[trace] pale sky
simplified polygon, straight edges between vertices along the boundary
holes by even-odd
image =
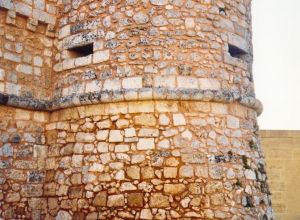
[[[264,112],[259,118],[260,129],[275,129],[300,130],[300,0],[253,0],[252,8],[253,24],[254,63],[253,70],[257,98],[261,100],[264,106]]]

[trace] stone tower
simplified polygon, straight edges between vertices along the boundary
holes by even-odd
[[[255,98],[252,79],[251,10],[251,0],[0,0],[0,215],[6,219],[194,219],[268,220],[273,218],[263,155],[258,136],[257,116],[262,110],[260,102]]]

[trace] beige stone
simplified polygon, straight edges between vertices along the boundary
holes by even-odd
[[[159,193],[152,193],[150,197],[150,201],[149,206],[152,208],[166,208],[170,206],[168,198],[168,196],[164,196],[163,194]]]
[[[109,138],[109,142],[122,142],[123,140],[123,135],[121,131],[122,130],[110,130]]]
[[[129,167],[128,167],[126,172],[129,177],[129,178],[134,179],[140,179],[140,167],[136,166],[131,166]]]
[[[184,184],[164,184],[164,193],[172,195],[175,195],[180,194],[184,192],[186,188]]]
[[[149,150],[154,149],[155,145],[154,142],[154,138],[140,138],[137,144],[137,149],[140,150]]]
[[[177,168],[175,167],[164,167],[164,171],[163,171],[165,179],[166,178],[177,178]]]
[[[107,206],[110,207],[121,207],[125,205],[125,200],[124,195],[110,195],[109,197],[108,195]]]

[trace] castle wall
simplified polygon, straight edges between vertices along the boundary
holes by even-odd
[[[38,219],[41,207],[45,208],[47,205],[47,199],[40,199],[43,195],[43,185],[46,179],[45,167],[48,150],[45,137],[45,124],[49,119],[49,114],[43,112],[31,111],[2,106],[0,106],[0,193],[0,209],[1,216],[5,219],[19,219],[23,218],[30,219]]]
[[[49,1],[37,0],[25,2],[6,0],[0,2],[1,18],[1,60],[1,79],[0,104],[14,107],[2,107],[0,118],[3,124],[1,146],[4,164],[2,181],[3,195],[0,211],[3,218],[62,219],[206,219],[273,219],[264,161],[258,137],[257,115],[262,112],[262,104],[255,98],[251,73],[252,57],[251,30],[251,1],[171,0],[82,1],[78,0]],[[9,137],[20,132],[18,142],[13,144]],[[19,148],[26,149],[24,161],[19,158]],[[10,87],[12,71],[16,71],[14,85]],[[23,179],[11,179],[10,173],[16,173]],[[15,58],[21,58],[16,60],[7,58],[9,53]],[[42,75],[36,75],[39,67]],[[24,123],[29,126],[17,127]],[[22,50],[15,48],[21,44]]]
[[[168,88],[171,92],[170,96],[176,97],[176,93],[184,93],[188,90],[227,90],[248,96],[253,96],[253,88],[250,62],[252,58],[250,6],[250,2],[243,4],[238,1],[219,1],[215,3],[208,1],[120,1],[109,2],[89,1],[76,1],[72,3],[67,1],[62,6],[64,11],[59,19],[58,52],[54,69],[56,73],[54,97],[77,95],[81,93],[111,91],[117,93],[111,98],[116,100],[147,99],[157,98],[166,95],[164,91],[158,91],[158,88]],[[243,60],[231,56],[228,51],[229,43],[245,51],[248,55]],[[93,45],[93,49],[90,55],[82,57],[74,57],[72,50],[87,45]],[[225,11],[220,13],[221,8]],[[120,93],[125,91],[125,95]]]
[[[261,131],[262,143],[266,158],[268,177],[269,177],[270,189],[272,193],[272,201],[276,219],[281,220],[291,220],[298,219],[300,215],[300,211],[299,198],[300,194],[299,187],[300,177],[299,173],[300,149],[300,131],[279,131],[265,130]]]
[[[55,34],[54,30],[56,6],[53,2],[47,1],[34,1],[31,5],[26,1],[1,1],[0,4],[0,92],[12,95],[29,97],[44,100],[49,100],[52,95],[51,91],[52,81],[52,64],[54,38]]]
[[[1,139],[4,144],[1,149],[2,155],[2,215],[7,218],[26,217],[35,218],[40,217],[50,219],[54,217],[83,219],[84,215],[91,219],[110,219],[116,216],[123,218],[157,219],[196,218],[219,219],[251,219],[271,217],[271,210],[264,207],[269,207],[268,189],[260,145],[252,141],[258,137],[252,133],[256,125],[256,114],[254,110],[235,104],[227,104],[203,102],[147,101],[145,102],[126,102],[85,106],[57,111],[50,114],[3,107],[1,112],[8,112],[2,116]]]

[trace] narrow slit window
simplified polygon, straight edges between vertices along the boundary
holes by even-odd
[[[89,44],[81,46],[68,49],[69,53],[70,51],[70,55],[72,58],[76,58],[88,56],[88,55],[93,54],[93,44]]]
[[[245,55],[247,55],[247,52],[233,45],[229,44],[228,46],[229,54],[233,57],[242,59],[240,58],[244,58]]]

